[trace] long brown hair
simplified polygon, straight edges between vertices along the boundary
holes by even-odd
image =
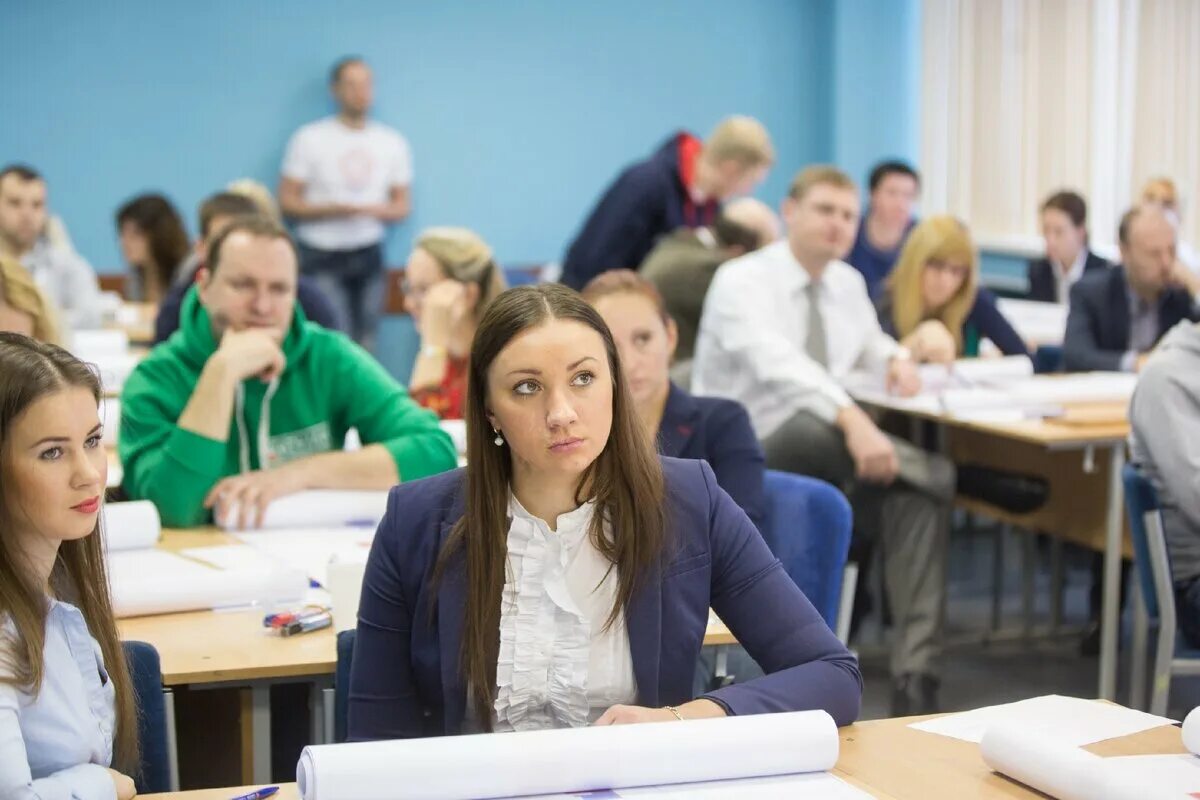
[[[187,258],[191,251],[189,239],[180,214],[165,196],[158,194],[146,194],[135,197],[123,205],[116,214],[117,231],[127,223],[133,223],[147,239],[152,265],[133,265],[146,270],[153,270],[157,277],[161,291],[165,294],[172,284],[176,268]]]
[[[98,641],[109,677],[114,682],[116,719],[113,767],[127,774],[136,775],[139,763],[136,704],[131,680],[115,624],[108,587],[100,518],[93,533],[85,538],[61,542],[49,582],[54,595],[79,607],[91,635]],[[20,565],[19,547],[13,539],[15,508],[22,501],[0,490],[0,618],[8,618],[16,628],[16,637],[6,637],[10,649],[0,679],[35,695],[40,690],[44,674],[45,627],[48,610],[43,588]],[[98,378],[89,367],[58,346],[38,342],[17,334],[0,332],[0,477],[7,471],[9,440],[15,420],[37,400],[72,386],[85,388],[100,402],[101,390]],[[0,486],[10,482],[0,479]]]
[[[467,428],[466,512],[455,525],[439,557],[433,579],[437,582],[449,561],[461,548],[466,556],[466,595],[460,663],[480,723],[490,732],[499,644],[499,624],[507,558],[508,508],[513,467],[508,445],[497,448],[487,414],[488,370],[495,358],[518,334],[552,320],[571,320],[597,331],[604,343],[613,380],[612,427],[606,447],[582,475],[576,491],[578,501],[594,500],[596,511],[589,534],[594,544],[617,570],[618,591],[607,625],[611,625],[624,610],[642,580],[647,580],[667,545],[664,505],[664,483],[659,459],[634,410],[611,333],[598,313],[574,291],[554,283],[508,289],[490,303],[475,335],[471,351],[465,416]]]
[[[895,267],[887,280],[886,289],[891,295],[893,321],[898,340],[908,336],[924,321],[934,319],[942,321],[953,337],[959,354],[963,352],[963,326],[974,304],[978,290],[980,269],[978,252],[965,225],[955,217],[944,215],[929,217],[916,226],[908,236]],[[930,261],[951,260],[965,261],[970,268],[959,289],[949,301],[939,309],[925,309],[921,278]]]

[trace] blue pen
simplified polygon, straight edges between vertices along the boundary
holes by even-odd
[[[269,786],[247,794],[232,798],[232,800],[263,800],[279,792],[279,786]]]

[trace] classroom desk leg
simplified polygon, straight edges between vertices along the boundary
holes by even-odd
[[[335,689],[331,687],[326,687],[321,690],[324,713],[324,740],[320,743],[330,744],[335,743],[335,719],[336,697]]]
[[[271,767],[271,719],[270,686],[265,683],[256,683],[250,687],[252,705],[251,713],[252,765],[253,784],[268,784],[272,782]]]
[[[1099,680],[1099,692],[1101,699],[1116,701],[1118,646],[1120,623],[1120,581],[1124,506],[1122,472],[1125,460],[1124,442],[1120,442],[1110,448],[1110,474],[1104,559],[1103,594]]]
[[[173,691],[169,688],[164,688],[163,694],[164,698],[164,710],[166,729],[168,768],[169,789],[172,793],[180,791],[179,765],[178,754],[177,731],[174,698]]]

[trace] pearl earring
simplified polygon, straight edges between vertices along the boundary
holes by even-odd
[[[505,440],[498,430],[495,430],[496,435],[494,440],[494,444],[498,447],[503,446]]]

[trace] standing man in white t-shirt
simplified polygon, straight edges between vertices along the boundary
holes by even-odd
[[[395,130],[368,118],[373,94],[371,69],[360,57],[346,57],[334,65],[330,77],[331,91],[340,108],[337,114],[303,126],[289,140],[283,164],[279,196],[283,213],[295,222],[303,274],[312,276],[348,322],[354,339],[371,349],[383,303],[384,262],[381,247],[387,224],[399,222],[410,213],[411,156],[408,142]]]

